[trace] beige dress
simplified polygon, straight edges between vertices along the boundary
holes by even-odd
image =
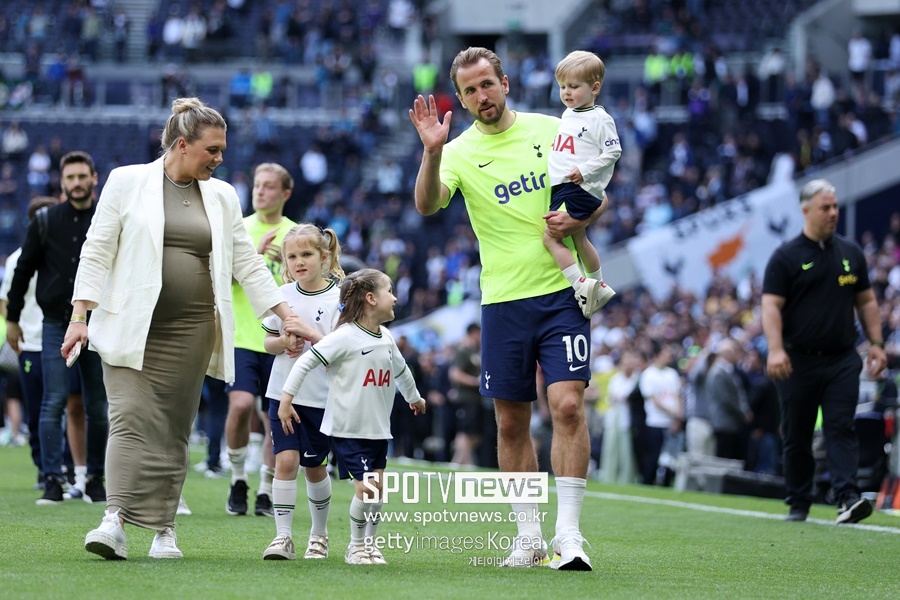
[[[173,526],[178,503],[189,463],[189,434],[200,402],[201,390],[216,338],[216,320],[209,257],[212,248],[210,226],[196,182],[186,191],[164,181],[164,206],[165,220],[161,291],[153,316],[146,344],[142,371],[102,363],[109,402],[109,432],[106,465],[108,510],[115,511],[128,523],[155,530]]]

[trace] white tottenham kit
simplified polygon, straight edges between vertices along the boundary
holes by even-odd
[[[578,167],[584,179],[581,187],[596,197],[601,198],[612,177],[615,164],[621,154],[621,148],[614,120],[609,115],[602,106],[597,105],[584,109],[566,109],[563,114],[558,133],[548,160],[548,168],[551,186],[568,182],[566,176],[574,167]]]
[[[377,332],[371,332],[354,323],[345,323],[321,340],[297,359],[285,383],[283,391],[294,396],[293,403],[301,403],[297,393],[310,373],[320,365],[325,365],[328,384],[327,402],[320,432],[330,436],[379,440],[392,439],[390,431],[390,415],[393,405],[396,384],[407,403],[416,403],[420,397],[412,375],[390,332],[382,325]]]
[[[295,281],[281,286],[282,295],[293,313],[324,336],[331,332],[337,323],[340,287],[332,281],[329,286],[317,292],[305,292]],[[324,369],[315,369],[309,375],[294,398],[294,403],[310,407],[325,408],[327,396],[327,384]],[[297,357],[293,358],[283,352],[275,357],[267,389],[265,393],[267,398],[280,400],[283,386]],[[283,323],[280,317],[273,314],[263,320],[262,327],[268,334],[283,335]],[[303,350],[309,350],[309,344]]]

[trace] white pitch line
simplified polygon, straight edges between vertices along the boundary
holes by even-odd
[[[666,506],[704,512],[720,513],[725,514],[772,520],[784,520],[784,516],[770,513],[698,504],[672,500],[660,499],[592,491],[586,491],[585,496],[602,499],[633,502]],[[863,523],[841,525],[840,528],[852,528],[875,532],[894,534],[900,534],[900,528],[864,524]],[[835,526],[834,521],[819,519],[807,519],[807,523],[822,525]],[[555,488],[550,489],[555,492]]]

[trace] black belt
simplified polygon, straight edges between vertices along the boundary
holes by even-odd
[[[825,349],[801,346],[792,344],[785,344],[785,347],[789,352],[808,356],[823,357],[830,357],[843,355],[853,349],[850,347],[838,350],[832,349]]]

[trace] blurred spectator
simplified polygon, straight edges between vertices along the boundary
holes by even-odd
[[[872,60],[873,50],[871,42],[863,35],[861,30],[857,28],[853,30],[853,34],[847,45],[848,59],[848,68],[852,86],[865,89],[866,85],[866,79]]]
[[[678,444],[683,437],[681,433],[683,412],[681,404],[681,382],[677,371],[670,366],[675,357],[669,344],[655,340],[652,362],[642,373],[639,380],[639,390],[644,399],[646,445],[642,449],[642,455],[640,459],[642,482],[647,485],[668,485],[673,474],[674,460],[679,451]]]
[[[33,9],[28,24],[27,30],[29,40],[33,41],[39,45],[43,45],[46,41],[50,24],[50,17],[46,12],[44,6],[40,4],[36,4]]]
[[[172,61],[179,61],[182,57],[182,41],[184,34],[184,22],[179,14],[179,9],[177,5],[171,5],[169,14],[163,25],[162,36],[165,58]]]
[[[27,179],[30,190],[31,197],[46,195],[49,182],[49,176],[51,165],[51,161],[44,144],[37,144],[30,156],[27,165]]]
[[[186,62],[191,63],[195,63],[200,61],[202,57],[202,48],[206,37],[207,27],[205,18],[200,14],[200,6],[192,6],[188,14],[182,22],[181,39],[181,44]]]
[[[113,32],[113,38],[115,50],[115,58],[117,62],[121,63],[125,62],[126,54],[126,48],[129,32],[130,22],[127,14],[124,8],[117,8],[112,20]]]
[[[778,393],[774,384],[764,372],[765,358],[759,350],[751,346],[745,354],[744,370],[749,381],[748,402],[752,416],[746,470],[772,475],[780,474],[780,411]]]
[[[392,157],[388,156],[383,159],[382,164],[378,170],[377,181],[377,189],[383,198],[402,192],[403,178],[403,169]]]
[[[455,409],[456,434],[453,444],[453,453],[451,462],[461,465],[476,465],[475,455],[482,438],[484,421],[482,397],[479,390],[481,369],[481,327],[477,324],[470,324],[466,329],[466,335],[457,346],[453,362],[449,370],[449,379],[453,386],[447,398]]]
[[[73,1],[69,5],[61,22],[60,31],[64,53],[70,53],[79,51],[82,26],[82,14],[78,2]]]
[[[763,89],[761,96],[764,102],[776,102],[780,97],[780,86],[787,66],[785,58],[781,51],[780,47],[774,45],[762,58],[757,68],[757,77]]]
[[[18,190],[19,184],[15,174],[15,170],[13,164],[9,162],[3,162],[0,166],[0,204],[7,202],[14,202],[18,199],[16,195]]]
[[[392,37],[395,42],[399,42],[403,40],[407,29],[412,22],[415,16],[415,9],[409,0],[390,0],[388,7],[387,22]]]
[[[68,78],[68,56],[61,52],[53,54],[53,58],[49,61],[44,78],[45,91],[49,96],[52,103],[56,105],[62,101],[64,84]]]
[[[250,79],[250,89],[252,101],[254,105],[259,106],[268,102],[272,94],[274,83],[272,73],[262,65],[258,65],[255,69]]]
[[[328,163],[326,158],[319,143],[314,141],[302,155],[300,161],[301,172],[305,186],[304,192],[307,197],[311,197],[315,195],[325,181],[328,175]]]
[[[234,35],[230,14],[225,0],[216,0],[209,12],[207,20],[207,29],[206,38],[208,41],[217,43],[226,41]],[[217,48],[216,59],[222,50]]]
[[[600,479],[608,483],[628,484],[636,481],[637,472],[631,437],[631,412],[627,399],[638,383],[640,376],[640,359],[637,353],[632,350],[626,350],[620,355],[619,368],[610,378],[606,387],[606,397],[608,408],[604,416],[602,450],[600,456]]]
[[[277,151],[280,145],[278,133],[276,125],[269,115],[267,106],[263,103],[259,108],[253,121],[254,133],[254,145],[256,150],[265,153],[271,153]]]
[[[69,57],[69,61],[66,67],[66,82],[69,87],[67,102],[72,106],[84,106],[88,104],[87,91],[85,80],[84,67],[81,63],[80,57],[76,54]]]
[[[810,104],[812,108],[816,124],[827,129],[830,125],[831,119],[830,114],[836,98],[834,86],[825,69],[819,69],[818,74],[811,87]]]
[[[27,134],[22,128],[18,121],[12,121],[3,133],[2,140],[0,143],[0,160],[8,160],[16,162],[24,160],[24,154],[29,144],[29,139]]]
[[[413,69],[413,86],[416,94],[421,94],[426,96],[434,91],[436,82],[438,75],[438,68],[430,58],[427,51]]]
[[[240,203],[243,214],[247,215],[253,212],[252,210],[251,197],[251,191],[247,176],[242,170],[234,172],[230,183],[234,187]]]
[[[163,47],[163,22],[158,13],[154,12],[149,15],[146,27],[147,49],[147,56],[152,61],[158,61],[161,57],[161,51]]]
[[[746,460],[746,432],[751,416],[745,387],[737,368],[740,358],[740,346],[734,340],[727,338],[719,343],[716,349],[716,358],[709,372],[706,383],[706,394],[709,406],[710,422],[714,432],[716,457],[740,460]]]
[[[81,23],[80,42],[80,49],[82,54],[88,58],[91,62],[96,62],[98,55],[100,38],[103,31],[103,22],[101,17],[97,12],[94,7],[89,5],[83,9],[83,18]]]
[[[237,108],[244,108],[250,104],[252,86],[251,83],[251,72],[246,68],[240,68],[232,77],[229,84],[230,102],[231,106]]]
[[[716,358],[715,354],[705,347],[693,356],[687,371],[688,387],[686,397],[685,418],[686,450],[690,453],[709,456],[715,456],[715,440],[713,428],[710,419],[710,404],[707,383],[709,372]],[[699,346],[692,346],[693,350]]]

